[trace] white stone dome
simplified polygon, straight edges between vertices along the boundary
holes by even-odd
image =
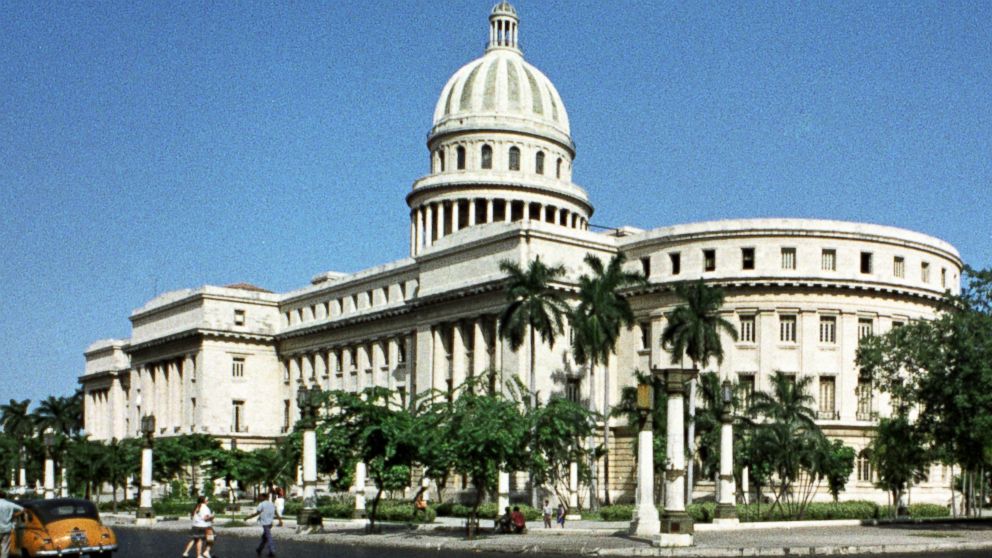
[[[565,106],[556,88],[544,74],[525,60],[517,44],[517,19],[515,11],[508,3],[502,2],[495,6],[490,17],[490,40],[485,55],[467,64],[454,73],[443,88],[434,113],[431,137],[454,132],[476,129],[490,129],[516,131],[548,137],[571,148],[570,126]]]

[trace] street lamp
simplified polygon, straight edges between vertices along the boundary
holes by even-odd
[[[654,399],[654,391],[651,383],[646,382],[638,385],[636,395],[636,405],[640,421],[640,429],[638,434],[637,465],[636,505],[629,528],[629,532],[632,536],[651,539],[659,535],[661,526],[658,510],[654,502],[654,467],[653,444],[653,425],[652,414]]]
[[[303,431],[303,507],[298,516],[298,529],[303,530],[314,531],[322,528],[322,517],[316,506],[316,497],[315,493],[317,478],[316,454],[317,450],[316,437],[316,412],[319,402],[321,391],[318,387],[309,388],[301,386],[297,393],[297,401],[301,417],[299,423]]]
[[[55,497],[54,486],[54,463],[52,455],[52,450],[55,443],[55,437],[54,433],[50,428],[44,432],[43,439],[45,450],[44,483],[44,499],[51,499]]]
[[[721,384],[721,392],[723,404],[721,419],[719,497],[718,505],[715,511],[713,522],[719,524],[735,524],[739,523],[736,511],[735,498],[736,487],[733,472],[733,427],[732,422],[733,386],[729,379],[725,379]]]
[[[136,521],[136,525],[145,525],[154,524],[156,520],[154,510],[152,506],[153,441],[155,429],[155,415],[146,415],[141,418],[140,427],[145,443],[142,449],[141,478],[139,505]]]

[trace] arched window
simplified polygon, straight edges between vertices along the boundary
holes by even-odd
[[[543,151],[538,151],[535,157],[535,170],[537,174],[544,174],[544,165],[545,155]]]
[[[443,150],[439,149],[437,152],[438,164],[438,168],[439,172],[445,172],[445,155]]]
[[[492,147],[488,145],[483,145],[481,151],[481,168],[486,169],[492,169]]]
[[[861,451],[858,455],[856,463],[857,473],[857,480],[867,482],[873,481],[873,469],[871,463],[871,454],[869,450],[866,449]]]
[[[457,170],[464,170],[466,165],[466,149],[462,146],[458,146],[456,151],[457,161]]]
[[[562,164],[562,159],[558,157],[556,165],[556,178],[561,178]]]
[[[520,152],[519,148],[515,147],[511,147],[509,150],[509,170],[520,171]]]

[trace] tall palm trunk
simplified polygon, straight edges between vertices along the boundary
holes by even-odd
[[[535,411],[537,402],[536,389],[536,373],[535,369],[536,363],[536,349],[535,330],[532,324],[529,328],[530,344],[530,352],[529,356],[530,362],[530,371],[529,383],[531,412]],[[530,476],[531,492],[531,505],[536,508],[539,507],[538,496],[538,490],[535,477],[532,471]]]
[[[608,356],[603,368],[604,380],[604,390],[603,405],[604,423],[603,434],[605,451],[603,461],[604,483],[604,505],[610,505],[609,465],[610,447],[609,449],[610,435],[609,419],[610,413],[609,401],[610,397],[610,386],[608,364]]]

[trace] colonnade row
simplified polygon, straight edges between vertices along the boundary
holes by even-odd
[[[156,418],[156,427],[162,434],[180,432],[183,426],[196,427],[196,399],[193,395],[191,387],[196,380],[196,354],[187,354],[182,356],[160,361],[142,364],[134,369],[135,378],[131,385],[137,387],[133,409],[134,414],[128,418],[127,432],[135,431],[139,428],[141,416],[154,414]]]
[[[430,327],[430,338],[424,340],[424,346],[429,344],[430,358],[430,388],[446,393],[450,399],[454,396],[454,390],[469,378],[479,376],[489,369],[500,369],[502,365],[502,354],[503,343],[498,334],[498,319],[494,316],[482,316],[474,319],[437,324]]]
[[[467,227],[496,222],[539,221],[582,230],[588,229],[588,221],[583,215],[567,208],[535,202],[489,198],[467,198],[427,203],[414,208],[411,214],[411,254],[415,254],[444,237]]]
[[[112,389],[114,386],[86,391],[85,400],[84,416],[95,417],[89,424],[85,425],[87,432],[98,438],[111,438],[116,435],[113,422],[115,415],[119,413],[118,403]]]

